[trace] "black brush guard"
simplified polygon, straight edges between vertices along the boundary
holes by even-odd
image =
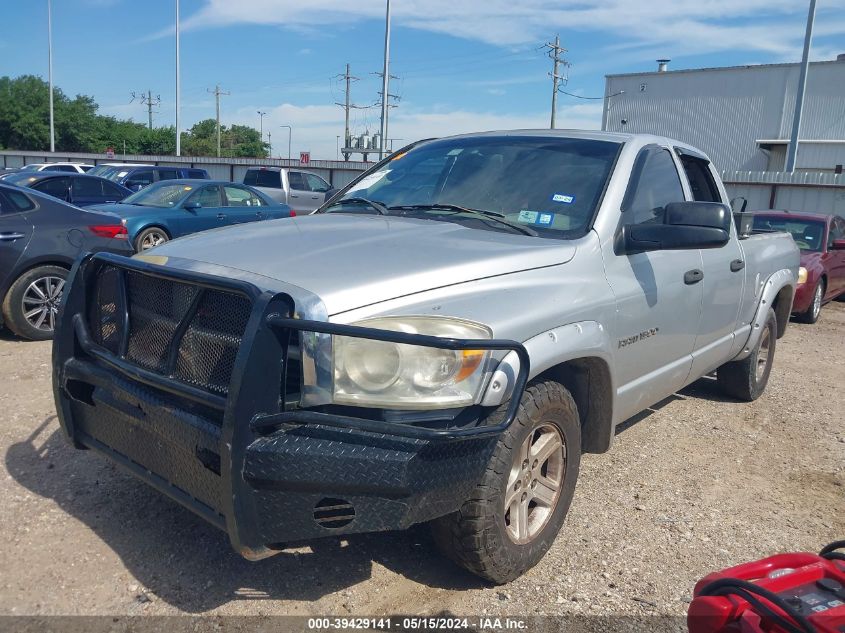
[[[481,476],[500,433],[514,421],[529,372],[529,355],[520,343],[503,340],[450,339],[291,318],[294,311],[293,299],[284,293],[263,292],[249,283],[106,254],[81,257],[71,274],[53,345],[54,396],[62,428],[77,448],[92,448],[228,533],[235,550],[251,560],[269,555],[288,542],[336,534],[400,529],[453,512],[468,498]],[[334,407],[286,410],[285,390],[289,343],[300,331],[355,337],[454,350],[477,349],[515,352],[521,361],[510,403],[493,411],[475,407],[475,415],[413,423],[381,419],[372,411],[352,416]],[[194,288],[169,330],[170,346],[160,354],[160,365],[132,357],[149,352],[140,345],[133,312],[138,297],[149,303],[151,295],[138,295],[137,286],[149,282],[156,288]],[[251,302],[242,331],[208,332],[215,315],[202,307],[209,296]],[[231,349],[231,371],[226,388],[207,386],[209,372],[196,367],[205,341],[224,341]],[[97,277],[107,268],[115,276],[115,293],[108,316],[113,344],[106,344],[101,331],[91,332],[92,297],[102,290]],[[160,334],[161,326],[147,315],[145,323]],[[152,337],[146,348],[162,344],[160,338]]]

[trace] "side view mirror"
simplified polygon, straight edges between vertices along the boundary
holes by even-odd
[[[193,201],[189,201],[184,204],[182,208],[187,211],[191,211],[202,208],[202,206],[199,202]]]
[[[835,239],[831,244],[830,250],[845,250],[845,239]]]
[[[663,223],[626,224],[617,238],[617,253],[630,254],[661,250],[675,250],[717,248],[724,246],[729,240],[732,217],[730,209],[725,204],[706,202],[682,202],[667,204],[664,209]]]

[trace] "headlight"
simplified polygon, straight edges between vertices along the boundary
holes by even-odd
[[[804,267],[799,267],[797,284],[800,285],[806,283],[808,275],[807,269]]]
[[[489,352],[482,350],[450,350],[349,337],[335,336],[333,342],[334,388],[333,402],[343,404],[404,409],[434,409],[467,406],[476,402],[484,379]],[[354,324],[379,329],[451,338],[491,339],[491,331],[484,326],[468,321],[444,317],[379,317]]]

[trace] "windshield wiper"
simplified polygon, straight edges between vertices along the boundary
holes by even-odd
[[[535,237],[539,235],[537,232],[529,227],[507,221],[505,214],[489,210],[475,209],[452,204],[440,203],[435,204],[425,204],[405,205],[391,206],[386,208],[389,210],[401,210],[416,211],[439,210],[450,211],[455,214],[462,213],[482,218],[485,220],[491,220],[515,230],[523,234]]]
[[[349,198],[341,199],[325,207],[324,212],[328,212],[330,208],[344,204],[352,204],[365,205],[369,206],[381,215],[388,215],[389,213],[387,208],[382,203],[374,201],[361,197],[351,197]]]

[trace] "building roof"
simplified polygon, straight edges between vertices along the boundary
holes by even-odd
[[[653,75],[670,75],[684,73],[727,71],[747,69],[780,68],[796,67],[800,66],[800,62],[791,62],[787,63],[757,64],[717,67],[711,67],[684,69],[678,69],[663,71],[648,71],[625,73],[606,74],[605,78],[618,77],[652,76]],[[845,68],[845,61],[837,60],[814,61],[809,64],[812,66],[835,64],[842,64]]]

